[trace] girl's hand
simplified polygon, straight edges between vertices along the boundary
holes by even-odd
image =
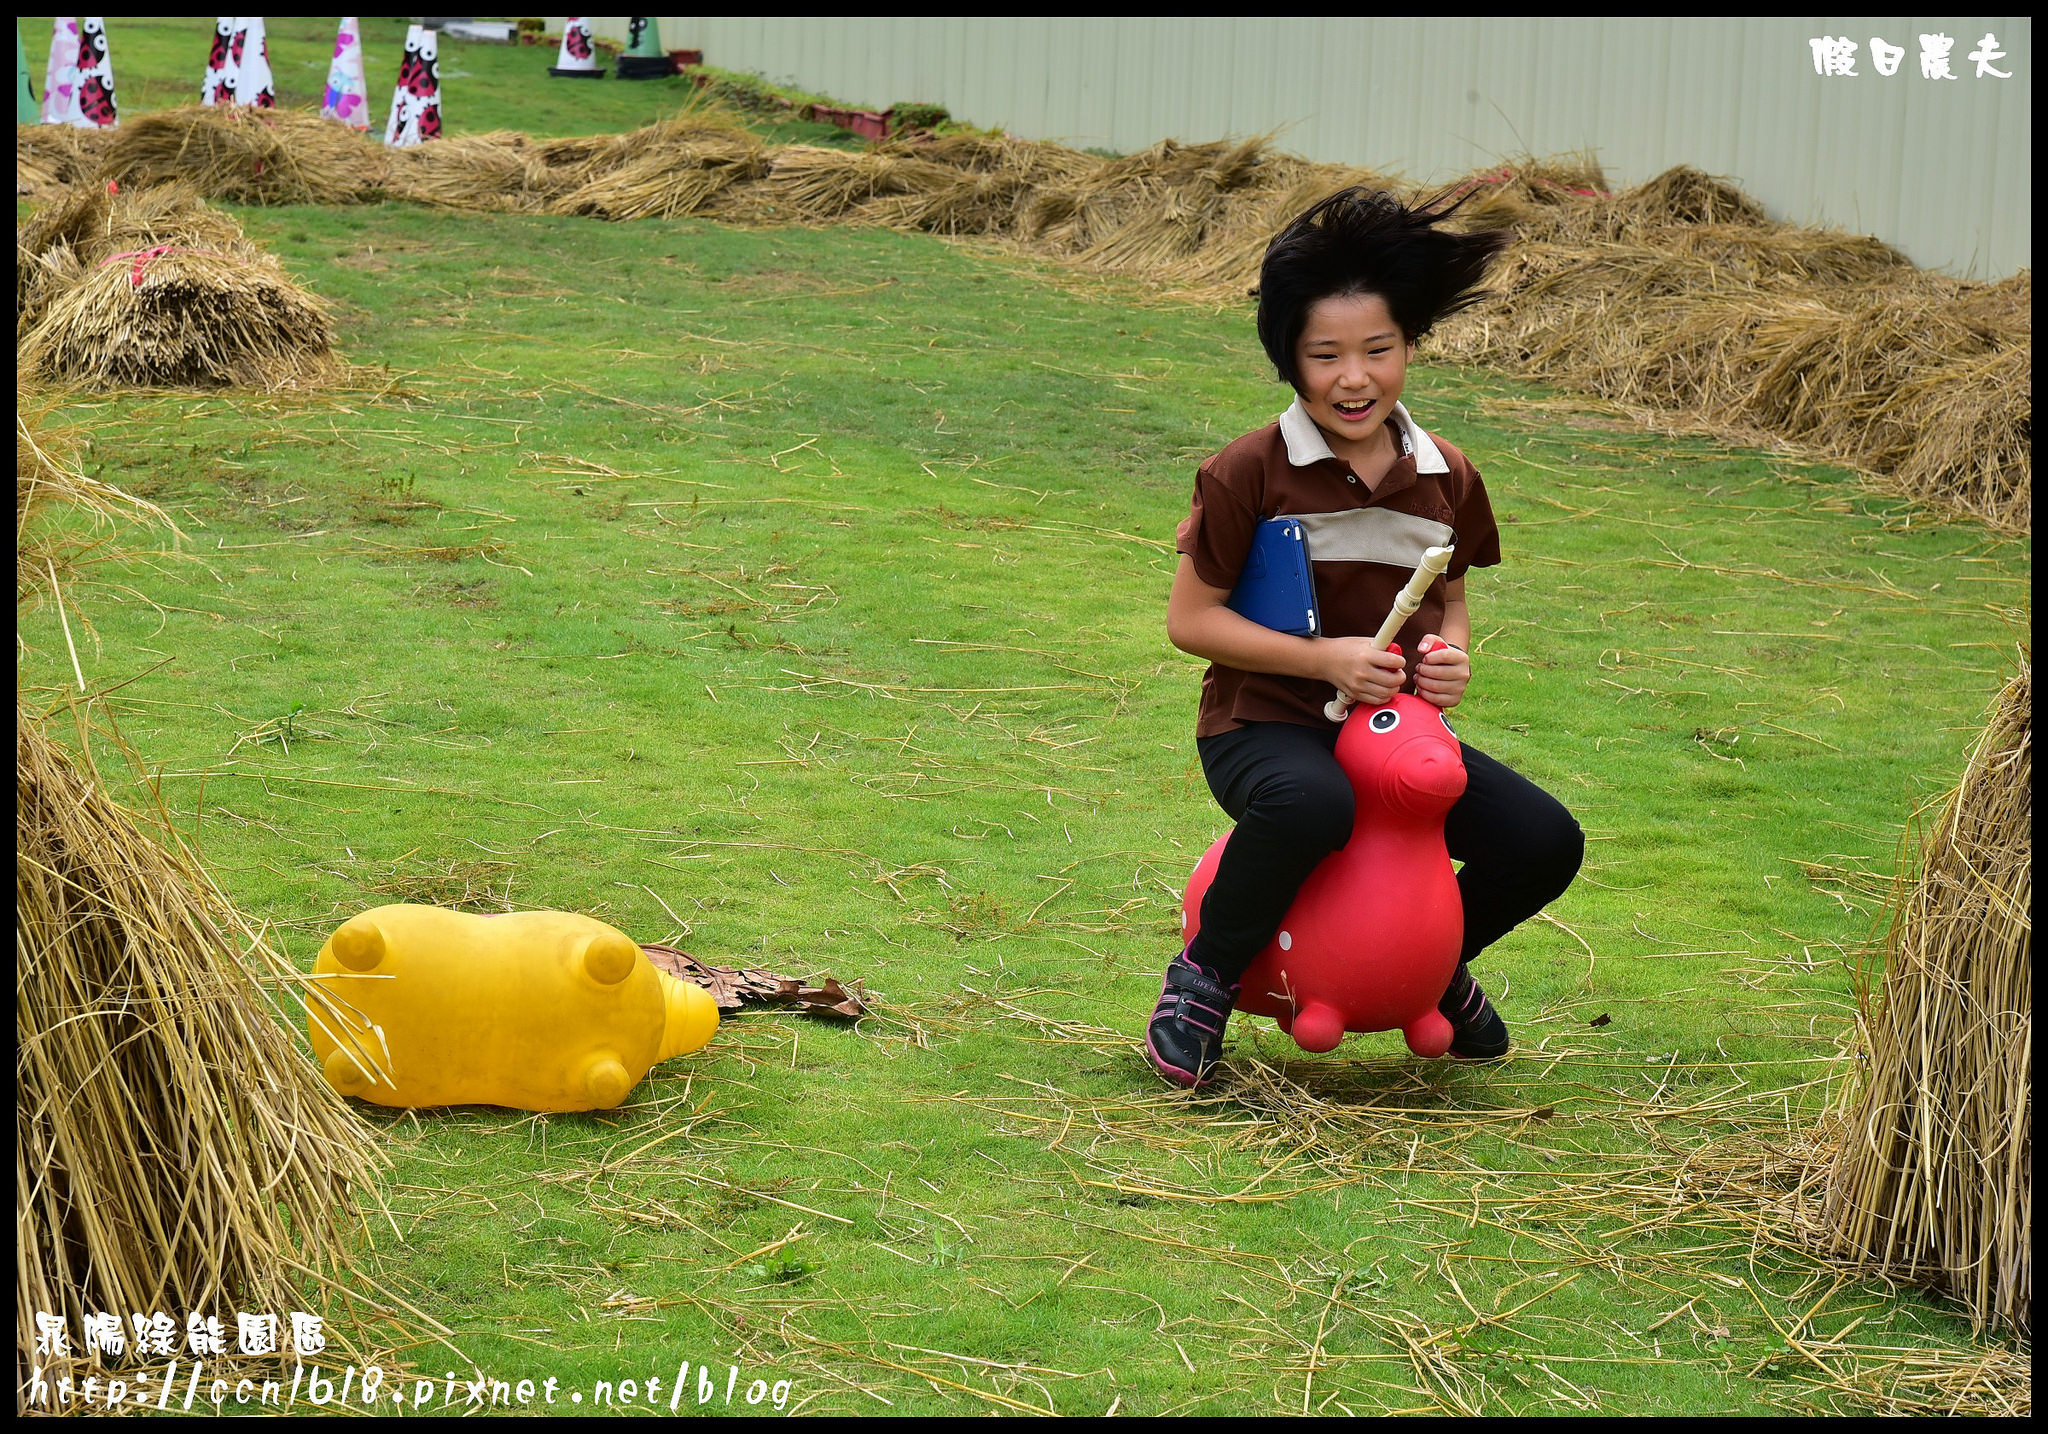
[[[1375,651],[1368,637],[1320,639],[1324,660],[1324,680],[1329,681],[1347,701],[1357,706],[1372,707],[1383,704],[1400,690],[1406,675],[1405,661],[1399,653]]]
[[[1468,655],[1436,634],[1429,634],[1418,645],[1419,659],[1416,671],[1416,690],[1424,699],[1445,710],[1455,707],[1462,699],[1470,678],[1470,665]]]

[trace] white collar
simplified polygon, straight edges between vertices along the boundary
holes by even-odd
[[[1304,467],[1318,461],[1337,458],[1325,438],[1298,398],[1278,419],[1291,465]],[[1398,402],[1393,407],[1392,420],[1416,461],[1418,474],[1447,473],[1450,469],[1441,452],[1427,433],[1414,424],[1404,405]]]

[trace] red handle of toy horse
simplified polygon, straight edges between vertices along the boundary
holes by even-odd
[[[1417,610],[1427,589],[1446,569],[1454,551],[1454,546],[1426,548],[1420,563],[1401,593],[1397,595],[1392,609],[1372,643],[1373,650],[1384,652],[1391,646],[1403,623]],[[1351,704],[1340,692],[1324,709],[1326,717],[1334,723],[1346,720]]]

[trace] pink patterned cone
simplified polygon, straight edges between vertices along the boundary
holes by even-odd
[[[80,28],[77,17],[55,17],[41,104],[41,122],[48,124],[67,124],[77,89],[77,59]]]
[[[370,126],[366,74],[358,22],[353,16],[341,19],[326,85],[321,115],[338,120],[357,131],[367,131]]]

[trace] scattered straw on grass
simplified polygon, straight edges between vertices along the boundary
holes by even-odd
[[[2003,689],[1966,770],[1927,840],[1918,873],[1899,893],[1885,950],[1888,962],[1860,1064],[1861,1081],[1845,1104],[1840,1147],[1832,1162],[1826,1226],[1853,1255],[1909,1277],[1933,1274],[1965,1305],[1979,1328],[1995,1323],[2028,1334],[2031,1314],[2031,663]]]
[[[516,870],[510,862],[446,858],[413,864],[394,862],[387,871],[361,882],[365,891],[390,900],[472,912],[503,913],[515,910],[511,897]]]
[[[1422,1408],[1521,1411],[1555,1397],[1584,1410],[1628,1407],[1612,1376],[1624,1366],[1705,1363],[1740,1378],[1766,1378],[1764,1402],[1804,1412],[2026,1412],[2031,1378],[2024,1348],[1862,1318],[1885,1284],[1831,1258],[1821,1203],[1826,1135],[1803,1113],[1843,1075],[1843,1057],[1830,1051],[1805,1062],[1814,1074],[1793,1087],[1755,1079],[1771,1061],[1690,1060],[1613,1045],[1579,1009],[1553,1009],[1531,1022],[1532,1045],[1483,1077],[1399,1059],[1300,1060],[1281,1038],[1241,1033],[1219,1081],[1198,1094],[1143,1087],[1129,1032],[1041,1016],[1011,999],[983,995],[980,1008],[1036,1029],[1040,1038],[1132,1069],[1131,1090],[1012,1079],[1009,1094],[948,1096],[985,1113],[996,1133],[1061,1156],[1071,1182],[1103,1211],[1093,1222],[1063,1204],[1074,1223],[1241,1271],[1246,1314],[1215,1326],[1269,1380],[1278,1359],[1303,1384],[1324,1361],[1325,1311],[1379,1327],[1401,1353],[1343,1353],[1333,1362],[1390,1361],[1406,1366]],[[1237,1206],[1359,1200],[1374,1216],[1364,1248],[1272,1258],[1204,1236],[1215,1212]],[[1555,1353],[1559,1312],[1549,1299],[1582,1278],[1615,1282],[1617,1345]],[[1422,1319],[1371,1293],[1373,1260],[1411,1264],[1430,1263],[1400,1277],[1434,1292],[1454,1313]],[[1788,1033],[1821,1020],[1846,1041],[1851,1022],[1798,1000],[1783,1008]],[[1482,1228],[1512,1238],[1507,1250],[1468,1251],[1469,1231]],[[965,1034],[967,1005],[928,1024]]]
[[[50,422],[53,405],[50,400],[17,394],[17,601],[50,585],[65,582],[80,553],[93,539],[63,525],[38,523],[41,516],[60,510],[85,515],[94,531],[124,520],[178,530],[165,513],[154,504],[84,473],[77,458],[83,431]],[[62,587],[49,595],[62,601]]]
[[[17,711],[17,1358],[34,1348],[36,1311],[61,1315],[74,1332],[95,1312],[306,1309],[305,1277],[341,1269],[360,1218],[354,1204],[382,1160],[364,1128],[295,1047],[275,999],[252,978],[249,961],[264,981],[292,982],[319,998],[228,903],[181,840],[114,803],[99,772],[84,768],[45,734],[39,714]]]

